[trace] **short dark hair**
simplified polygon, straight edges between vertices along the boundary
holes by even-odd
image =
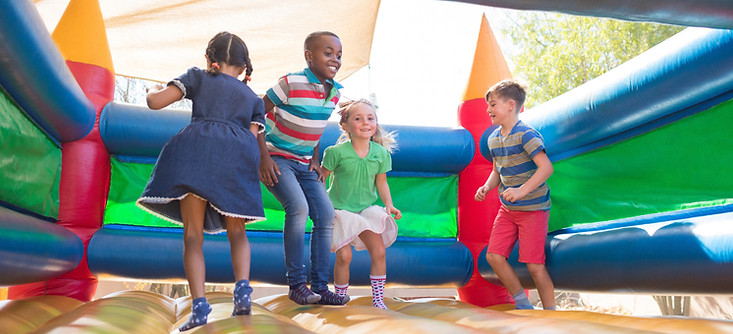
[[[317,31],[309,34],[306,38],[304,44],[304,50],[310,50],[309,48],[314,41],[323,36],[330,36],[334,37],[339,38],[335,33],[328,31]]]
[[[511,79],[505,79],[494,85],[486,92],[485,99],[488,101],[491,94],[496,94],[496,96],[506,99],[510,99],[516,101],[516,110],[520,110],[525,102],[526,96],[526,87],[522,84],[515,80]]]

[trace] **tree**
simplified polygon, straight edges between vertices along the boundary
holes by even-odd
[[[529,89],[527,100],[525,104],[527,108],[540,104],[560,95],[608,71],[638,55],[684,29],[683,27],[649,23],[637,23],[601,18],[564,15],[544,12],[534,12],[522,11],[512,17],[513,24],[507,25],[503,30],[504,35],[511,38],[515,47],[510,50],[509,59],[514,68],[514,76],[526,83]]]

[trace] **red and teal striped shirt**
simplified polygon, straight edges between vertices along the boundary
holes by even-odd
[[[266,112],[266,142],[270,155],[278,155],[307,164],[313,155],[315,146],[317,145],[331,115],[338,103],[340,96],[339,89],[343,87],[334,80],[329,81],[332,85],[331,91],[326,92],[325,87],[307,67],[302,71],[288,74],[280,78],[277,84],[268,90],[266,94],[276,108]]]

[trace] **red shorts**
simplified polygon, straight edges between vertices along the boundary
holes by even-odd
[[[545,245],[547,237],[548,227],[549,211],[516,211],[510,210],[502,205],[499,210],[494,223],[491,234],[487,252],[502,255],[508,258],[517,240],[519,240],[519,262],[526,263],[545,264]]]

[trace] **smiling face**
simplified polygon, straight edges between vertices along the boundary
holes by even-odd
[[[370,140],[376,132],[377,128],[377,120],[375,110],[369,105],[362,103],[356,103],[348,108],[346,118],[341,124],[344,131],[348,133],[352,141],[359,140]]]
[[[500,96],[495,93],[490,93],[487,99],[488,105],[487,112],[491,118],[493,124],[500,125],[505,128],[510,128],[514,126],[518,120],[518,115],[515,109],[516,103],[514,100]]]
[[[321,35],[313,40],[307,47],[305,51],[305,57],[309,68],[318,79],[323,83],[328,79],[333,79],[337,73],[341,66],[342,46],[339,38],[334,36],[326,35]]]

